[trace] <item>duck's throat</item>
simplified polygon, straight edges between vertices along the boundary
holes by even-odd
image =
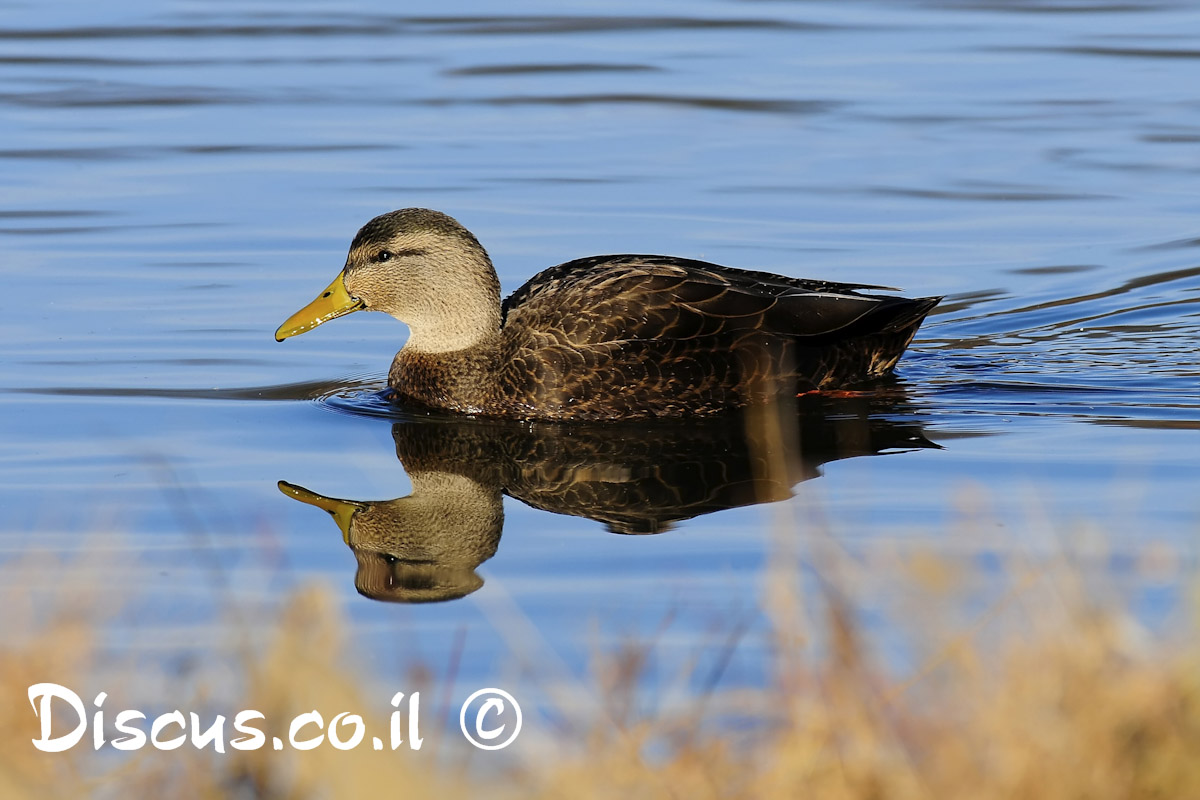
[[[494,403],[501,356],[499,337],[493,337],[460,350],[441,352],[427,352],[408,345],[396,355],[389,373],[389,385],[402,402],[413,402],[431,408],[466,414],[489,414]]]

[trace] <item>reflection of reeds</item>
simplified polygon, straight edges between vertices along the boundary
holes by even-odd
[[[529,735],[504,762],[487,761],[430,719],[423,751],[333,750],[228,752],[220,756],[186,747],[174,752],[93,753],[89,738],[65,754],[38,753],[29,743],[38,731],[24,693],[30,684],[48,679],[77,687],[88,702],[105,658],[94,645],[102,628],[93,598],[34,633],[7,637],[0,656],[4,724],[0,727],[0,797],[116,796],[225,797],[480,796],[608,797],[1031,798],[1170,798],[1194,796],[1200,773],[1200,652],[1149,637],[1119,609],[1101,610],[1072,587],[1081,570],[1070,566],[1012,569],[1010,590],[964,628],[945,623],[931,610],[955,603],[957,568],[941,558],[898,558],[889,575],[931,613],[912,615],[910,624],[929,645],[922,665],[901,675],[871,655],[873,631],[856,622],[854,590],[827,575],[819,606],[800,629],[794,574],[777,573],[768,582],[763,609],[772,623],[774,677],[761,687],[715,688],[721,681],[701,675],[689,702],[658,705],[639,701],[642,673],[653,654],[653,644],[597,654],[593,680],[575,690],[601,700],[591,718],[564,737],[534,711],[527,720]],[[341,615],[325,591],[310,589],[291,598],[281,619],[252,656],[233,655],[235,680],[216,688],[169,676],[137,676],[108,664],[104,687],[121,709],[136,704],[138,684],[194,688],[146,702],[221,713],[252,707],[267,715],[266,735],[288,735],[270,724],[313,709],[362,712],[371,731],[387,728],[370,675],[358,674],[344,663]],[[409,675],[406,689],[421,689],[432,709],[445,688],[428,675]],[[993,625],[999,609],[1020,609],[1032,618],[1019,627]],[[716,639],[722,651],[735,648],[742,631],[736,627]],[[488,764],[509,764],[501,781]],[[1042,611],[1052,605],[1061,611],[1051,622]]]

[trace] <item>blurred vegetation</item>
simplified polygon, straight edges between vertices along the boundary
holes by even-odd
[[[938,613],[961,599],[960,565],[935,555],[898,556],[888,571],[910,594],[903,611],[928,644],[915,669],[898,670],[877,655],[854,609],[853,579],[828,562],[819,609],[808,609],[785,557],[764,577],[762,610],[771,627],[771,677],[764,686],[712,687],[675,704],[637,702],[653,643],[596,653],[589,678],[576,689],[599,701],[548,715],[526,708],[526,731],[501,762],[468,748],[454,732],[424,722],[425,749],[376,752],[367,744],[346,752],[324,745],[310,751],[201,751],[187,745],[173,752],[93,750],[89,736],[66,754],[41,753],[30,744],[38,725],[25,694],[29,685],[47,680],[78,687],[93,685],[105,619],[95,598],[59,610],[51,621],[21,624],[30,607],[9,596],[6,642],[0,650],[3,714],[0,729],[0,797],[328,798],[382,795],[411,797],[734,798],[1185,798],[1200,793],[1200,651],[1185,620],[1182,637],[1148,632],[1119,602],[1099,602],[1068,559],[1006,570],[1007,592],[963,626]],[[231,648],[234,697],[196,680],[126,671],[110,690],[114,711],[133,706],[139,690],[165,692],[183,710],[217,709],[201,718],[251,707],[265,713],[265,734],[287,737],[286,721],[315,707],[330,717],[347,709],[363,714],[369,731],[386,730],[374,676],[359,675],[343,655],[344,614],[325,589],[311,588],[289,598],[268,636]],[[407,688],[421,689],[431,708],[440,691],[436,675],[407,675]],[[579,708],[600,708],[564,734],[550,719],[579,715]]]

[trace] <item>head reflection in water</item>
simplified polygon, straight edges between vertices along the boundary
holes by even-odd
[[[926,439],[909,411],[896,422],[897,396],[807,403],[805,413],[739,415],[730,419],[687,424],[575,425],[433,418],[393,424],[396,452],[413,485],[409,496],[383,501],[337,500],[282,481],[279,486],[286,495],[329,512],[358,560],[356,588],[371,599],[413,603],[452,600],[472,593],[484,584],[475,569],[496,553],[503,523],[502,499],[505,494],[538,509],[598,520],[613,534],[651,534],[663,532],[679,521],[728,508],[785,499],[796,483],[820,475],[819,466],[831,460],[890,451],[937,447]]]
[[[282,480],[278,487],[290,497],[328,511],[339,526],[358,563],[355,586],[362,595],[377,600],[412,603],[451,600],[470,594],[484,584],[474,569],[497,551],[503,520],[500,492],[490,491],[466,476],[442,472],[415,472],[410,475],[414,492],[409,496],[386,501],[350,501],[328,498]]]

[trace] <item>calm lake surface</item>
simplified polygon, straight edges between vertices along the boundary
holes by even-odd
[[[632,637],[654,641],[658,665],[647,680],[668,684],[689,664],[731,686],[764,680],[766,566],[797,557],[802,592],[819,593],[823,549],[847,555],[862,617],[889,665],[910,668],[905,580],[894,559],[921,550],[961,562],[976,578],[958,610],[968,620],[1002,590],[998,564],[1011,553],[1050,558],[1066,552],[1103,585],[1119,590],[1151,630],[1180,614],[1200,532],[1200,14],[1190,3],[1010,2],[673,2],[401,4],[313,2],[4,3],[0,24],[0,441],[0,537],[6,594],[38,620],[85,586],[110,605],[99,644],[111,653],[180,666],[180,681],[206,681],[209,655],[227,647],[230,616],[250,632],[267,626],[300,587],[319,582],[335,591],[347,620],[346,659],[392,688],[417,663],[467,689],[584,675],[594,654]],[[378,213],[410,205],[452,213],[488,247],[507,293],[548,265],[599,252],[666,253],[793,275],[901,287],[908,295],[946,295],[881,396],[808,408],[791,499],[772,503],[788,486],[721,491],[754,473],[755,452],[727,431],[674,434],[621,426],[607,433],[574,434],[396,415],[375,396],[407,330],[382,315],[355,315],[279,345],[273,330],[335,277],[356,228]],[[279,481],[327,497],[380,502],[419,492],[431,472],[461,481],[446,492],[503,493],[503,529],[459,517],[352,552],[329,515],[280,491]],[[594,495],[564,499],[555,482],[575,478],[588,469]],[[173,708],[170,688],[155,683],[141,700]],[[377,602],[369,594],[444,602]],[[629,494],[630,476],[659,480]]]

